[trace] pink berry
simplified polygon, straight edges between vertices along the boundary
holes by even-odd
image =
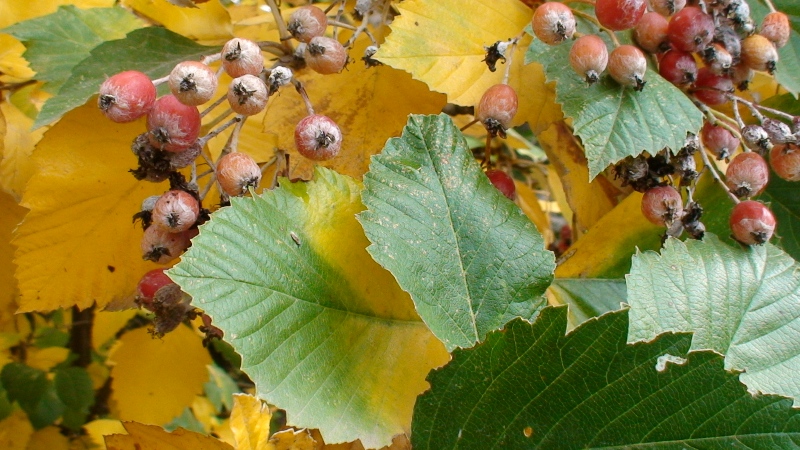
[[[769,167],[763,157],[757,153],[753,152],[744,152],[737,155],[730,163],[726,171],[726,184],[734,195],[738,197],[751,197],[756,196],[762,193],[766,187],[769,179]]]
[[[297,125],[295,129],[295,144],[299,153],[305,157],[310,159],[319,161],[331,159],[339,153],[342,143],[342,134],[337,124],[331,119],[324,115],[314,114],[303,118]]]
[[[761,30],[758,33],[763,36],[773,43],[778,49],[786,45],[790,39],[791,29],[790,23],[787,15],[779,11],[775,11],[766,15],[762,22]]]
[[[607,47],[604,41],[596,35],[591,34],[582,36],[575,41],[570,51],[570,63],[574,71],[583,78],[590,84],[598,81],[602,72],[606,69],[609,57]]]
[[[670,41],[673,47],[679,50],[687,52],[696,52],[704,49],[713,39],[715,27],[714,22],[711,16],[705,13],[699,8],[693,6],[689,6],[682,9],[673,16],[669,24],[668,31]]]
[[[735,136],[727,129],[721,126],[712,125],[710,122],[706,122],[701,130],[701,139],[706,148],[714,154],[719,159],[726,159],[739,148],[740,143],[739,139]]]
[[[141,246],[143,258],[161,264],[165,264],[177,258],[189,247],[191,238],[194,234],[191,229],[180,233],[171,233],[156,226],[151,226],[146,229],[142,238]]]
[[[645,50],[651,53],[660,53],[669,49],[668,30],[669,23],[665,17],[655,12],[649,12],[644,14],[634,28],[634,38],[637,44]]]
[[[240,196],[248,192],[248,189],[257,187],[261,179],[261,169],[253,158],[244,153],[238,152],[232,152],[221,157],[217,164],[216,171],[217,179],[223,191],[230,196]]]
[[[575,32],[576,28],[576,21],[570,8],[562,3],[554,2],[547,2],[536,8],[532,20],[533,31],[537,38],[549,45],[556,45],[568,39],[571,39]]]
[[[308,67],[321,74],[331,74],[340,72],[347,63],[347,53],[345,49],[337,40],[322,36],[318,36],[311,39],[307,45],[304,54],[304,58]]]
[[[663,226],[668,226],[680,218],[683,211],[682,200],[680,193],[671,186],[657,186],[646,191],[642,198],[641,209],[644,216],[652,223]]]
[[[505,172],[501,170],[488,170],[486,175],[494,186],[504,195],[511,200],[514,200],[516,196],[516,188],[513,179]]]
[[[201,118],[197,108],[183,104],[174,95],[166,95],[158,99],[148,115],[147,122],[148,136],[152,145],[163,150],[174,152],[180,152],[188,149],[194,144],[199,135],[201,124]]]
[[[323,35],[327,27],[328,21],[327,17],[322,9],[312,5],[308,5],[299,8],[292,13],[287,23],[288,30],[293,37],[301,42],[308,43],[312,38]]]
[[[172,233],[182,232],[194,225],[198,218],[200,210],[200,206],[198,200],[193,196],[187,192],[182,190],[171,190],[159,197],[153,208],[151,218],[154,225]]]
[[[729,94],[733,92],[733,81],[728,77],[715,74],[709,67],[703,67],[698,72],[692,93],[696,98],[707,105],[712,106],[722,105],[728,101]]]
[[[100,86],[98,105],[102,112],[111,120],[118,123],[131,122],[147,114],[153,106],[156,98],[156,89],[149,77],[144,73],[136,71],[124,71],[109,78]]]
[[[505,130],[510,127],[518,108],[518,98],[514,89],[508,85],[504,84],[498,84],[490,87],[483,95],[476,109],[476,117],[487,129],[493,135],[498,134],[505,137]]]
[[[185,61],[176,65],[171,72],[168,79],[169,86],[172,93],[181,103],[191,106],[197,106],[207,102],[212,99],[216,91],[218,83],[216,73],[209,67],[201,62],[193,61]]]
[[[229,86],[227,95],[227,99],[232,110],[238,114],[248,116],[257,114],[265,109],[268,97],[267,87],[263,80],[256,76],[250,75],[244,75],[234,79]]]
[[[632,28],[637,24],[644,14],[646,10],[646,4],[645,0],[597,0],[595,4],[595,11],[598,21],[604,26],[615,31],[620,31]]]
[[[738,203],[733,209],[730,219],[730,226],[735,239],[745,245],[758,245],[766,243],[773,235],[776,225],[776,221],[774,216],[770,210],[764,205],[756,201],[748,200]]]
[[[263,69],[263,57],[260,47],[254,42],[246,39],[234,38],[225,43],[221,52],[221,57],[223,68],[233,79],[247,74],[254,75],[259,75]]]
[[[647,61],[642,51],[636,47],[631,45],[621,45],[613,50],[609,57],[608,71],[612,78],[621,85],[633,87],[637,91],[641,91],[646,82],[643,80],[647,67]]]
[[[698,72],[697,64],[691,53],[685,52],[678,50],[670,50],[663,55],[659,62],[659,74],[668,81],[679,87],[684,87],[690,85],[696,80]]]
[[[779,177],[788,181],[800,181],[800,147],[793,144],[778,144],[773,147],[770,153],[770,165]]]

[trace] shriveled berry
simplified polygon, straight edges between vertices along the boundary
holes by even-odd
[[[759,34],[763,36],[773,43],[778,48],[785,46],[788,42],[790,37],[791,31],[790,23],[787,15],[779,11],[768,13],[763,20]]]
[[[738,203],[733,209],[730,219],[730,226],[734,238],[741,243],[747,245],[758,245],[766,243],[773,235],[776,225],[776,221],[774,216],[770,210],[763,204],[756,201],[749,200]]]
[[[686,0],[650,0],[650,6],[652,10],[662,15],[667,17],[672,15],[684,8],[686,5]]]
[[[513,179],[505,172],[501,170],[488,170],[486,175],[494,186],[504,195],[511,200],[514,200],[516,196],[516,188]]]
[[[714,154],[720,160],[727,158],[736,151],[740,143],[739,139],[735,136],[727,129],[721,126],[712,125],[709,121],[705,123],[701,131],[701,139],[706,148]]]
[[[217,163],[216,171],[217,179],[223,191],[230,196],[240,196],[244,194],[252,187],[257,187],[261,179],[261,172],[260,168],[254,159],[245,153],[237,152],[232,152],[223,156]]]
[[[613,50],[609,57],[609,63],[607,68],[609,73],[615,81],[624,86],[628,86],[632,87],[637,91],[641,91],[646,82],[643,80],[647,67],[647,61],[642,51],[636,47],[631,45],[621,45]]]
[[[632,28],[637,24],[644,14],[646,9],[646,5],[645,0],[597,0],[595,4],[595,10],[596,16],[601,25],[615,31],[620,31]]]
[[[514,89],[508,85],[504,84],[498,84],[490,87],[483,95],[476,109],[476,117],[487,129],[493,135],[499,135],[505,138],[505,130],[510,127],[518,108],[518,98]]]
[[[102,112],[111,120],[118,123],[131,122],[147,114],[153,106],[156,99],[156,89],[149,77],[144,73],[136,71],[125,71],[117,74],[105,80],[100,87],[98,105]]]
[[[232,110],[238,114],[248,116],[257,114],[265,109],[268,97],[267,86],[259,77],[247,74],[234,79],[229,86],[227,97],[228,102]]]
[[[187,149],[179,152],[167,152],[166,156],[169,162],[170,168],[173,170],[187,167],[193,163],[202,152],[202,146],[199,140]]]
[[[278,91],[277,90],[281,87],[289,84],[293,78],[293,74],[291,69],[281,66],[279,66],[273,69],[272,69],[268,77],[267,83],[269,87],[269,96]]]
[[[776,69],[778,58],[778,52],[774,45],[766,37],[756,34],[745,38],[742,42],[742,50],[741,59],[743,64],[752,69],[758,71],[765,71],[772,74]]]
[[[670,50],[663,55],[659,62],[659,74],[668,81],[677,86],[684,87],[693,83],[697,79],[698,70],[696,62],[691,53],[685,52],[678,50]]]
[[[225,72],[233,78],[236,78],[247,74],[254,75],[260,74],[263,69],[263,57],[260,47],[255,42],[245,39],[235,38],[226,42],[221,52],[221,60]]]
[[[187,192],[182,190],[171,190],[159,197],[152,211],[152,220],[154,225],[166,231],[173,233],[183,232],[193,226],[197,220],[199,215],[200,207],[198,200],[193,196]]]
[[[698,72],[697,78],[694,84],[694,87],[691,92],[697,99],[709,106],[715,106],[727,103],[729,94],[733,92],[733,82],[729,77],[715,74],[709,67],[703,67]]]
[[[757,196],[766,188],[769,178],[769,168],[764,158],[757,153],[753,152],[744,152],[737,155],[730,163],[726,171],[726,184],[733,194],[740,198]]]
[[[215,72],[209,67],[201,62],[193,61],[185,61],[176,65],[171,72],[168,79],[169,88],[172,93],[181,103],[192,106],[200,105],[209,101],[214,95],[218,85],[218,81]]]
[[[608,62],[608,51],[605,43],[601,38],[596,35],[584,35],[577,39],[570,50],[570,63],[574,71],[588,83],[591,84],[599,80],[600,74],[606,69]]]
[[[645,192],[642,198],[641,209],[644,216],[652,223],[663,226],[668,226],[680,218],[683,211],[682,200],[680,193],[671,186],[658,186],[650,189]]]
[[[736,63],[740,60],[741,52],[741,39],[737,33],[732,28],[723,26],[720,26],[715,29],[714,33],[713,42],[722,45],[728,52],[731,56],[734,63]]]
[[[290,34],[296,39],[301,42],[308,43],[312,38],[323,35],[328,24],[328,19],[323,10],[313,5],[308,5],[299,8],[292,13],[287,23],[287,28]]]
[[[178,233],[171,233],[155,226],[151,226],[144,231],[141,244],[143,259],[152,261],[161,264],[165,264],[179,257],[183,251],[189,247],[191,237],[195,234],[190,230]]]
[[[769,136],[764,128],[759,125],[750,124],[744,127],[741,131],[742,138],[747,147],[756,151],[762,152],[766,152],[772,149],[773,145],[769,138]]]
[[[308,67],[321,74],[331,74],[340,72],[345,67],[348,58],[346,50],[337,40],[323,36],[318,36],[310,40],[305,49],[304,54],[305,61]]]
[[[800,147],[793,144],[780,144],[774,146],[770,153],[770,165],[779,177],[788,181],[800,181]]]
[[[687,6],[682,9],[673,16],[669,24],[668,31],[670,42],[674,48],[687,52],[696,52],[702,50],[710,43],[714,36],[715,25],[711,16],[703,12],[700,8],[692,6]]]
[[[645,50],[651,53],[660,53],[669,49],[668,30],[669,23],[663,15],[655,12],[649,12],[644,14],[634,28],[633,36],[637,44]]]
[[[781,121],[770,118],[764,118],[761,125],[767,133],[770,140],[774,143],[796,143],[797,139],[788,125]]]
[[[314,114],[303,118],[296,126],[294,135],[296,148],[300,154],[307,158],[319,161],[331,159],[337,155],[341,149],[342,141],[342,134],[337,124],[331,119],[325,115]]]
[[[555,2],[547,2],[536,8],[532,20],[532,24],[534,35],[548,45],[556,45],[568,39],[571,39],[575,32],[576,28],[576,22],[573,14],[569,7],[561,3]]]
[[[188,149],[195,144],[199,135],[201,124],[201,118],[197,108],[183,104],[174,95],[167,95],[158,99],[148,115],[147,122],[148,136],[151,144],[160,149],[172,152],[180,152]]]

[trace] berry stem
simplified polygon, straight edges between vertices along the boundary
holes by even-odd
[[[484,153],[483,166],[490,168],[491,166],[491,149],[492,133],[487,133],[486,142]]]
[[[476,117],[475,119],[470,122],[462,127],[461,126],[460,131],[464,131],[479,121]]]
[[[734,115],[736,122],[740,128],[741,129],[742,129],[746,126],[745,125],[740,115],[738,104],[738,99],[736,98],[732,98],[732,107]]]
[[[730,132],[742,142],[743,140],[740,130],[730,125],[727,121],[733,120],[728,116],[718,111],[711,109],[703,104],[699,104],[707,120],[713,125],[722,127]]]
[[[572,9],[573,14],[577,16],[581,17],[595,24],[602,30],[609,35],[615,47],[619,47],[621,45],[615,33],[610,29],[601,25],[595,17],[591,15],[575,9]]]
[[[357,38],[362,32],[366,32],[366,33],[370,38],[373,45],[378,45],[375,39],[367,29],[369,22],[369,12],[364,15],[360,24],[356,29],[353,34],[348,40],[344,46],[347,48],[351,48]],[[337,19],[338,22],[338,16]]]
[[[315,113],[311,102],[306,91],[301,82],[297,80],[293,80],[293,82],[297,91],[301,96],[305,104],[307,111],[308,115],[314,115]]]
[[[156,79],[152,80],[152,82],[154,86],[158,86],[168,81],[169,79],[169,75]]]
[[[224,156],[233,151],[237,151],[239,137],[242,128],[246,120],[250,116],[244,116],[241,115],[237,116],[240,120],[236,124],[231,134],[230,135],[226,144],[223,148],[220,157]]]
[[[257,44],[261,50],[272,54],[280,57],[287,55],[285,45],[283,44],[272,41],[258,41]]]
[[[260,166],[260,168],[262,175],[263,175],[268,168],[276,163],[277,159],[277,156],[274,156],[267,161],[267,162]]]
[[[339,27],[346,29],[356,31],[357,27],[347,23],[338,21],[333,19],[328,19],[328,24],[332,26]]]
[[[793,115],[768,107],[751,102],[743,98],[737,96],[733,96],[737,101],[742,103],[749,107],[760,120],[763,120],[763,118],[757,110],[761,110],[774,115],[790,120],[790,121],[794,119]]]
[[[716,170],[715,166],[713,164],[709,159],[707,155],[707,151],[704,147],[703,150],[699,152],[701,156],[705,169],[707,167],[712,176],[721,186],[732,200],[737,205],[740,201],[737,196],[732,193],[724,181],[720,177]]]
[[[275,0],[265,0],[266,3],[270,10],[274,18],[279,31],[280,40],[284,49],[284,54],[293,54],[294,49],[290,41],[292,37],[288,30],[286,23],[283,19],[279,8]]]
[[[222,122],[223,121],[233,113],[233,112],[229,107],[226,111],[214,119],[209,122],[206,126],[207,129],[212,129]]]
[[[771,0],[764,0],[771,13],[777,12],[777,11]]]
[[[339,7],[336,14],[334,19],[332,20],[335,22],[340,22],[342,17],[344,13],[346,2],[345,0],[341,0],[343,1],[339,2]],[[335,26],[334,25],[333,34],[333,39],[334,39],[338,40],[339,28]]]
[[[243,121],[244,116],[238,115],[219,127],[213,130],[203,137],[199,139],[200,145],[204,146],[210,139],[212,139],[231,126],[235,124]]]
[[[220,60],[221,58],[221,53],[218,52],[211,55],[203,57],[201,61],[204,65],[209,65]]]
[[[227,100],[227,95],[223,95],[217,100],[206,108],[200,113],[200,117],[202,118],[204,117],[223,102]]]
[[[508,84],[513,58],[514,52],[516,51],[516,47],[521,35],[510,40],[510,45],[506,51],[507,54],[505,64],[505,68],[504,75],[502,80],[502,84]]]

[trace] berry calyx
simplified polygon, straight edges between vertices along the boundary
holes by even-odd
[[[753,152],[744,152],[737,155],[730,163],[726,171],[726,184],[732,193],[740,198],[756,196],[763,192],[767,185],[769,178],[769,168],[763,157],[757,153]]]
[[[232,110],[238,114],[248,116],[257,114],[265,109],[268,97],[268,91],[266,85],[262,79],[256,76],[247,74],[234,79],[229,86],[227,97],[228,102]]]
[[[191,106],[197,106],[207,102],[213,97],[217,89],[218,81],[215,72],[209,67],[201,62],[193,61],[185,61],[176,65],[171,72],[168,79],[169,88],[172,93],[181,103]]]
[[[692,6],[686,6],[674,15],[670,21],[668,29],[669,39],[673,47],[679,50],[687,52],[697,52],[702,50],[710,43],[714,36],[715,27],[713,19],[711,16],[703,12],[700,8]]]
[[[756,201],[748,200],[739,203],[734,207],[730,219],[730,226],[734,238],[741,243],[747,245],[758,245],[766,243],[773,235],[776,225],[776,221],[774,216],[770,210],[763,204]]]
[[[573,14],[569,7],[561,3],[555,2],[547,2],[536,8],[532,20],[533,31],[537,38],[549,45],[556,45],[566,40],[571,39],[575,32],[576,28],[576,22]]]
[[[683,212],[682,199],[680,194],[676,189],[671,186],[656,186],[646,191],[642,198],[641,209],[643,214],[647,220],[654,224],[662,226],[668,226],[680,218]]]
[[[789,41],[791,30],[790,23],[787,15],[782,12],[777,11],[767,14],[763,20],[759,34],[763,36],[773,43],[778,48],[785,46]]]
[[[587,83],[592,84],[598,81],[602,72],[606,69],[609,57],[607,48],[605,43],[601,38],[596,35],[583,35],[574,42],[569,55],[571,65],[574,71],[580,76],[585,79]]]
[[[761,35],[756,34],[745,38],[742,42],[742,51],[741,56],[742,64],[756,71],[765,71],[771,74],[775,71],[777,65],[778,57],[777,50],[771,41]]]
[[[254,75],[260,74],[263,69],[263,57],[260,47],[255,42],[245,39],[235,38],[226,42],[221,52],[221,57],[222,65],[226,73],[233,78],[236,78],[247,74]]]
[[[347,54],[346,50],[337,40],[323,36],[318,36],[311,39],[307,45],[304,52],[304,58],[308,67],[320,74],[331,74],[340,72],[345,66],[347,62]]]
[[[111,120],[118,123],[124,123],[133,121],[147,114],[153,106],[156,99],[156,89],[149,77],[144,73],[136,71],[125,71],[117,74],[104,81],[100,88],[98,102],[98,106],[105,115]]]
[[[800,181],[800,147],[793,144],[778,144],[773,147],[770,153],[770,164],[772,168],[780,178],[789,181]]]
[[[645,0],[597,0],[595,4],[595,10],[596,16],[601,25],[615,31],[622,31],[635,27],[644,14],[646,9]]]
[[[612,78],[621,85],[633,87],[636,92],[642,90],[646,82],[643,80],[647,67],[647,61],[642,51],[636,47],[631,45],[621,45],[613,50],[609,57],[608,71]]]
[[[476,109],[476,119],[482,123],[490,134],[505,137],[505,130],[510,127],[518,108],[518,98],[516,92],[511,86],[504,84],[498,84],[492,86],[488,89],[484,93]]]
[[[216,171],[217,179],[223,191],[230,196],[240,196],[246,193],[248,189],[257,187],[261,179],[261,169],[253,158],[244,153],[238,152],[232,152],[221,157],[217,164]]]
[[[505,196],[511,200],[514,200],[516,196],[516,187],[512,178],[505,172],[501,170],[486,170],[486,175],[494,186]]]
[[[152,224],[166,231],[173,233],[183,232],[193,226],[197,220],[200,212],[200,206],[198,201],[194,196],[183,190],[171,190],[159,197],[154,206],[151,215]]]
[[[337,124],[331,119],[325,115],[314,114],[303,118],[296,126],[294,135],[296,148],[300,154],[307,158],[318,161],[328,160],[336,156],[341,149],[342,141],[342,134]]]
[[[292,13],[287,23],[287,29],[292,36],[299,41],[307,44],[312,38],[323,35],[328,24],[328,19],[323,10],[313,5],[308,5],[299,8]]]
[[[199,135],[201,124],[201,118],[197,108],[183,104],[173,95],[167,95],[157,99],[147,118],[148,136],[151,144],[157,148],[171,152],[179,152],[189,149],[196,141]]]

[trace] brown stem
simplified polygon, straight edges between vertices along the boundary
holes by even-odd
[[[72,326],[69,343],[69,347],[71,352],[77,355],[77,359],[73,362],[73,365],[86,368],[91,362],[92,352],[92,332],[95,306],[94,305],[81,311],[77,306],[72,306]]]

